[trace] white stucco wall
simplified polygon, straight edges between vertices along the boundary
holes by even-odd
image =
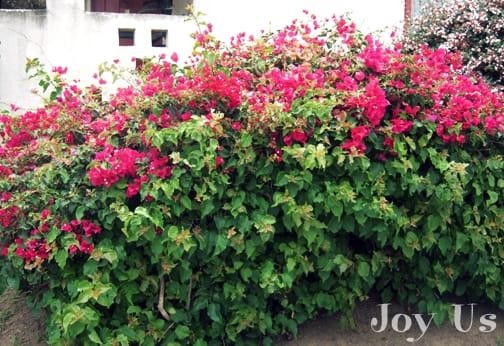
[[[131,58],[156,55],[163,53],[169,55],[176,50],[182,60],[190,53],[193,44],[189,36],[195,27],[193,22],[185,22],[184,16],[170,16],[146,14],[92,13],[85,11],[85,0],[47,0],[47,9],[35,11],[23,10],[0,10],[0,108],[5,108],[10,104],[16,104],[24,108],[36,107],[41,101],[38,96],[33,95],[30,91],[35,85],[27,79],[25,72],[25,57],[37,57],[48,66],[67,66],[69,76],[89,84],[98,64],[118,58],[125,66],[132,66]],[[402,24],[404,9],[404,0],[388,0],[384,1],[366,0],[313,0],[309,1],[293,0],[194,0],[195,9],[206,13],[205,20],[214,24],[214,35],[227,42],[230,37],[240,32],[258,34],[260,29],[275,30],[288,23],[293,19],[302,15],[302,10],[306,9],[322,18],[337,14],[349,13],[360,29],[369,32]],[[118,28],[135,29],[135,46],[118,46]],[[168,31],[168,47],[151,47],[151,29]]]

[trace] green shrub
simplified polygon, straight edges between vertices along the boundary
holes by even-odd
[[[354,305],[374,293],[434,312],[437,324],[446,318],[450,295],[466,295],[475,301],[488,300],[504,308],[501,272],[504,249],[502,241],[504,176],[502,172],[503,95],[454,72],[457,56],[424,48],[420,54],[410,55],[385,47],[368,35],[364,37],[343,17],[321,22],[313,16],[305,21],[296,21],[281,31],[254,38],[239,33],[228,46],[211,37],[211,25],[200,23],[201,31],[195,33],[195,53],[191,65],[177,65],[178,56],[146,59],[142,68],[127,76],[134,81],[104,102],[98,91],[110,72],[115,76],[129,74],[114,63],[101,66],[97,84],[85,90],[64,81],[65,69],[55,68],[49,79],[36,59],[27,66],[38,75],[50,95],[44,108],[20,114],[10,110],[2,115],[0,240],[2,285],[31,290],[38,307],[46,309],[48,338],[51,344],[162,344],[174,345],[271,344],[277,335],[297,332],[297,325],[324,312],[342,312],[351,326]]]

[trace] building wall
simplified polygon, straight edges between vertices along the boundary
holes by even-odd
[[[25,59],[37,57],[48,66],[67,66],[69,78],[78,79],[83,83],[90,83],[98,64],[118,58],[123,65],[133,68],[132,57],[140,57],[177,52],[182,59],[190,54],[192,47],[192,42],[188,35],[195,29],[194,23],[185,21],[186,17],[177,15],[136,14],[126,13],[102,13],[86,12],[90,1],[82,0],[47,0],[47,10],[0,10],[0,108],[5,108],[10,104],[16,104],[24,108],[36,107],[41,104],[41,98],[30,92],[35,86],[33,81],[29,81],[25,73]],[[351,1],[335,0],[312,0],[308,2],[299,0],[194,0],[194,8],[205,13],[205,20],[213,24],[216,36],[225,41],[239,32],[258,34],[260,29],[275,30],[288,23],[293,19],[302,15],[302,10],[306,9],[322,18],[337,14],[349,13],[358,26],[366,32],[401,25],[404,13],[404,0],[386,0],[386,9],[381,1],[369,0],[355,0]],[[119,46],[118,33],[119,28],[135,30],[135,46]],[[167,47],[151,47],[151,30],[168,30]]]

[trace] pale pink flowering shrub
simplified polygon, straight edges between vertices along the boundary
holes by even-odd
[[[460,51],[464,65],[464,71],[481,76],[487,81],[502,89],[504,84],[504,0],[434,0],[423,8],[420,15],[412,20],[405,41],[405,48],[411,50],[418,50],[424,43],[431,48],[443,48],[451,52]]]

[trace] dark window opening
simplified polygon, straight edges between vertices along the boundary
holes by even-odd
[[[144,65],[144,60],[139,58],[135,58],[135,70],[137,71],[141,71],[143,69]]]
[[[151,35],[152,47],[166,47],[167,45],[167,31],[165,30],[151,30]]]
[[[193,0],[90,0],[87,4],[87,10],[94,12],[105,12],[128,13],[152,14],[179,15],[188,15],[187,7],[193,3]]]
[[[133,29],[120,29],[118,30],[119,36],[119,46],[133,46],[134,44],[134,34],[135,30]]]
[[[24,9],[33,10],[42,9],[46,9],[46,0],[0,0],[0,9]]]

